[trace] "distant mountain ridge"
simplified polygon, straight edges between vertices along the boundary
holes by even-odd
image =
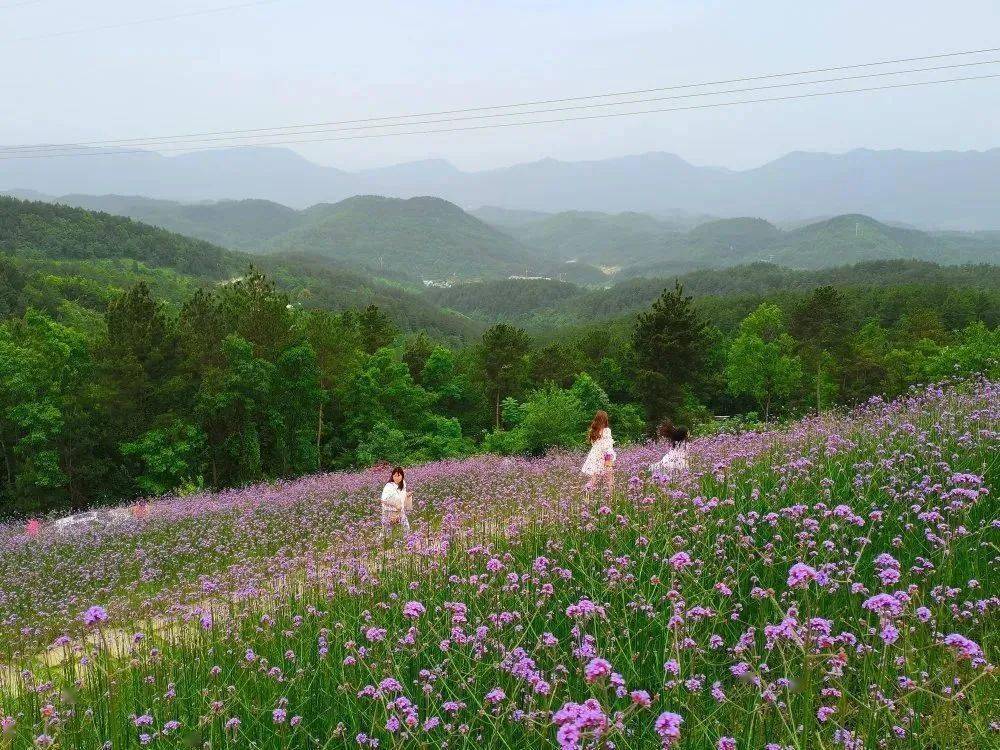
[[[744,217],[710,220],[685,231],[672,223],[639,213],[603,214],[592,212],[565,212],[532,219],[523,217],[503,228],[527,245],[535,247],[554,260],[576,259],[592,265],[619,269],[613,278],[683,274],[699,268],[721,268],[760,262],[776,263],[794,269],[816,269],[838,265],[895,259],[913,259],[949,265],[972,263],[1000,263],[1000,232],[928,232],[885,224],[868,216],[856,214],[842,215],[783,230],[760,218]]]
[[[702,268],[722,268],[758,262],[776,263],[790,268],[814,269],[844,264],[906,258],[951,265],[971,263],[1000,263],[1000,232],[929,232],[884,223],[862,214],[845,214],[782,230],[762,218],[744,217],[713,219],[693,226],[640,213],[565,212],[553,214],[492,208],[470,212],[435,196],[405,199],[358,195],[333,204],[321,203],[300,211],[273,202],[256,199],[189,204],[141,197],[68,195],[48,201],[121,215],[220,246],[261,255],[312,256],[344,267],[413,282],[537,276],[590,285],[602,285],[625,278],[666,276]]]
[[[442,160],[424,160],[353,173],[313,163],[288,148],[257,147],[203,151],[167,157],[153,152],[11,160],[0,162],[0,190],[33,190],[47,194],[128,194],[183,201],[259,198],[302,209],[317,203],[334,203],[354,195],[375,194],[401,198],[435,195],[465,207],[492,206],[504,209],[550,212],[577,211],[711,214],[717,216],[761,216],[773,222],[797,222],[821,215],[862,214],[877,216],[884,221],[938,229],[1000,229],[1000,150],[927,152],[858,149],[840,154],[793,152],[757,168],[740,171],[692,165],[676,155],[658,152],[601,160],[570,162],[548,159],[478,172],[465,172]]]

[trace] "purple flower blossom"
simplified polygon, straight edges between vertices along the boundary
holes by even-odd
[[[82,619],[85,625],[89,627],[101,624],[107,621],[109,618],[107,611],[103,607],[96,605],[89,607],[83,614]]]
[[[975,642],[960,634],[954,633],[945,636],[943,640],[944,644],[954,649],[958,654],[959,660],[968,660],[977,666],[985,663],[981,647]]]
[[[417,601],[410,601],[404,604],[402,612],[404,616],[410,619],[417,619],[425,613],[426,609],[423,604]]]
[[[633,690],[630,694],[630,698],[633,704],[647,709],[651,704],[651,696],[646,690]]]
[[[787,584],[790,588],[804,588],[808,586],[810,582],[818,580],[819,576],[816,569],[802,562],[797,562],[789,570]]]
[[[664,712],[659,715],[655,722],[654,727],[661,739],[663,747],[667,748],[673,745],[680,739],[681,733],[680,729],[683,719],[679,714],[671,712]]]
[[[589,661],[584,670],[585,679],[588,683],[592,683],[602,678],[607,677],[612,673],[612,665],[607,661],[601,658],[594,658]]]

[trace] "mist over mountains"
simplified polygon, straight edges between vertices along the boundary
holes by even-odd
[[[89,156],[0,160],[0,191],[35,191],[46,194],[135,195],[178,201],[265,199],[296,208],[339,201],[362,193],[404,198],[433,195],[470,209],[485,206],[518,211],[559,212],[563,211],[644,212],[661,218],[679,215],[758,216],[773,222],[798,222],[841,214],[865,214],[885,221],[939,229],[1000,229],[1000,147],[986,151],[934,152],[856,150],[841,154],[794,152],[754,169],[739,171],[692,165],[676,155],[659,152],[593,161],[568,162],[549,159],[479,172],[465,172],[442,160],[424,160],[353,173],[313,163],[287,148],[258,147],[200,151],[170,157],[150,152],[111,155],[95,151]]]

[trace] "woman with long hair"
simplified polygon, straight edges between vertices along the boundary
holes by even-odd
[[[384,486],[381,496],[381,517],[383,537],[387,537],[394,525],[400,525],[405,535],[410,535],[410,528],[407,513],[412,507],[412,494],[407,488],[404,469],[397,467],[392,470],[389,482]]]
[[[614,440],[609,425],[609,417],[606,411],[598,410],[595,415],[589,428],[588,437],[591,447],[587,457],[580,472],[588,478],[586,489],[588,494],[599,481],[605,480],[608,496],[613,492],[613,467],[617,456],[614,447]]]

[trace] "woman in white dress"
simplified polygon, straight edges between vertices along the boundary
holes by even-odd
[[[397,467],[392,470],[391,481],[384,486],[381,496],[381,517],[383,537],[387,537],[391,531],[392,526],[397,524],[401,526],[405,535],[410,535],[410,528],[407,513],[412,507],[412,493],[408,491],[405,479],[405,473],[402,468]]]
[[[658,437],[668,440],[669,448],[666,454],[657,462],[651,465],[650,470],[654,478],[664,478],[688,469],[687,441],[689,436],[688,428],[682,427],[674,427],[671,422],[667,421],[658,429]]]
[[[586,489],[587,495],[602,479],[605,480],[608,496],[613,492],[613,483],[614,479],[613,470],[616,454],[614,447],[614,440],[609,425],[609,416],[604,410],[598,410],[595,415],[590,426],[588,436],[591,447],[586,459],[581,468],[581,473],[588,478]]]

